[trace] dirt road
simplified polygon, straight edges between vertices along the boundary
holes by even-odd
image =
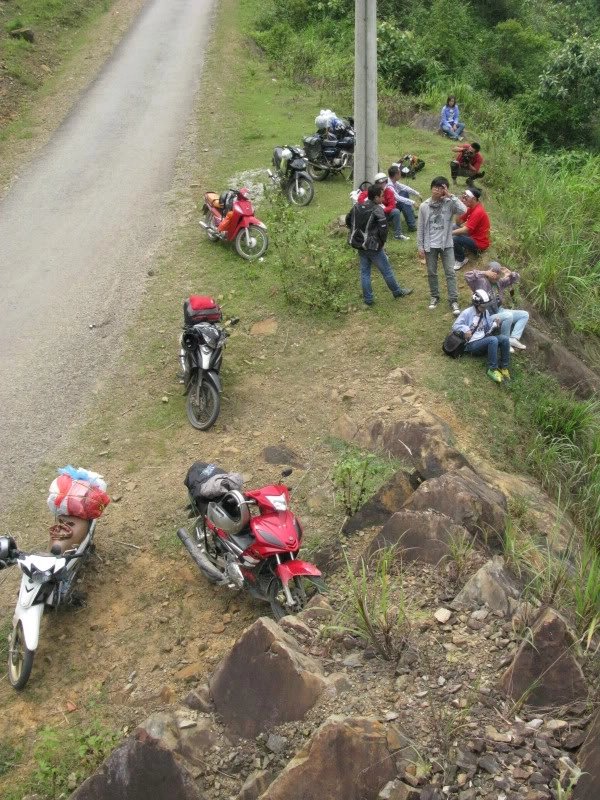
[[[153,253],[168,222],[168,192],[194,100],[211,21],[214,0],[148,0],[140,15],[107,64],[41,154],[0,203],[0,507],[6,506],[35,466],[50,456],[82,419],[91,393],[108,373],[131,315],[142,299],[143,284]]]

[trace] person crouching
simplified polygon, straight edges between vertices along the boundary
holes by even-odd
[[[466,342],[464,352],[477,356],[487,354],[488,364],[487,376],[496,383],[510,382],[509,364],[510,360],[510,346],[509,337],[501,334],[495,335],[500,326],[499,320],[493,320],[485,306],[490,302],[489,294],[483,290],[477,290],[472,297],[472,305],[461,312],[453,325],[453,330],[463,335]]]

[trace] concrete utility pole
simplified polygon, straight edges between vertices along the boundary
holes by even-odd
[[[356,139],[354,158],[354,189],[366,180],[372,181],[378,169],[378,123],[377,98],[377,0],[355,0],[355,73],[354,96],[354,112]]]

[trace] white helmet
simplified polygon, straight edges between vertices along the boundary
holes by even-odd
[[[251,517],[247,502],[241,491],[233,490],[224,495],[222,499],[218,502],[209,502],[207,510],[207,517],[211,523],[224,532],[229,535],[235,535],[240,533],[249,522]]]
[[[386,173],[383,172],[379,172],[375,175],[373,183],[377,183],[383,181],[387,181],[388,177]]]
[[[474,292],[472,297],[472,301],[473,305],[484,305],[490,302],[490,298],[488,293],[484,289],[479,289]]]

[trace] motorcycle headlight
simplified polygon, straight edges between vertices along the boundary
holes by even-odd
[[[37,584],[44,584],[53,577],[54,573],[53,569],[43,571],[39,570],[32,571],[31,578],[32,581]]]

